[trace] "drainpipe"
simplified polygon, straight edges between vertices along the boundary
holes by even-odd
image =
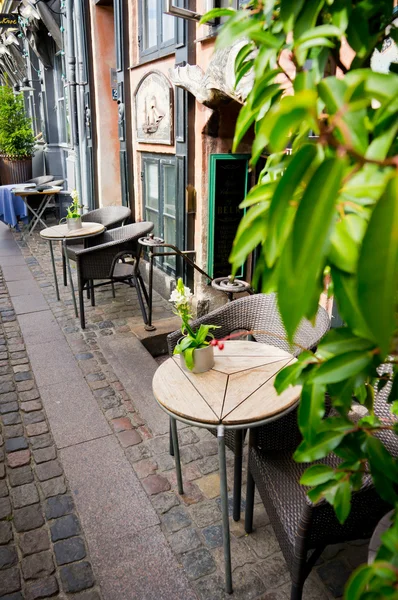
[[[68,71],[69,93],[71,122],[72,144],[72,148],[75,153],[75,166],[76,188],[82,201],[81,170],[79,148],[79,135],[78,124],[77,103],[76,80],[76,61],[74,35],[74,17],[73,13],[74,5],[74,0],[66,0],[66,14],[67,22],[66,26],[67,32],[67,57]]]
[[[80,156],[81,174],[82,198],[89,211],[94,207],[90,205],[92,200],[89,191],[90,182],[88,181],[89,171],[87,161],[87,141],[85,121],[85,86],[87,82],[85,81],[84,58],[84,30],[82,8],[82,0],[75,0],[75,11],[74,18],[76,38],[77,74],[76,99],[77,97],[77,113],[78,129],[80,145]]]

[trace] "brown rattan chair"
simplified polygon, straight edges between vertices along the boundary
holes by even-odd
[[[369,538],[379,520],[390,510],[391,506],[382,500],[376,491],[369,476],[365,477],[361,490],[353,494],[351,512],[346,522],[342,525],[338,522],[333,509],[325,500],[315,505],[311,503],[306,494],[306,489],[298,483],[308,464],[297,464],[292,457],[292,451],[284,451],[270,452],[268,445],[268,432],[265,427],[259,427],[250,431],[245,527],[247,533],[252,532],[255,487],[257,487],[291,574],[292,581],[291,600],[301,600],[305,581],[315,563],[327,545],[345,542],[352,540]],[[375,402],[375,413],[382,418],[390,420],[391,414],[385,399],[388,393],[385,387],[377,396]],[[396,435],[389,431],[382,434],[383,441],[391,452],[396,456],[398,452]],[[333,454],[327,458],[317,462],[335,467],[342,461]]]
[[[115,228],[124,225],[131,215],[131,211],[128,207],[122,206],[109,206],[93,210],[86,213],[81,216],[82,222],[90,222],[99,223],[105,226],[107,230]],[[75,241],[71,240],[67,242],[67,246],[73,246],[76,248],[82,249],[86,246],[80,241]],[[62,253],[63,265],[63,277],[64,285],[67,286],[67,275],[65,259],[64,255]],[[96,241],[98,241],[98,237],[95,237]]]
[[[203,323],[216,325],[221,328],[214,331],[215,337],[221,339],[237,330],[253,331],[252,337],[254,341],[275,346],[292,353],[296,356],[302,352],[302,348],[310,349],[316,346],[320,340],[330,327],[330,322],[327,312],[320,306],[314,327],[308,320],[303,320],[295,336],[295,342],[300,345],[290,346],[287,340],[286,332],[280,318],[275,294],[253,294],[255,295],[240,298],[192,322],[193,329]],[[300,440],[300,435],[297,425],[297,408],[284,417],[265,426],[268,437],[268,442],[271,448],[295,448]],[[225,430],[225,443],[235,454],[233,516],[235,521],[240,520],[242,472],[242,448],[246,430]],[[181,335],[180,330],[168,335],[168,348],[171,355]]]
[[[133,287],[135,287],[144,322],[148,322],[143,296],[148,305],[148,295],[139,270],[139,263],[141,251],[141,247],[138,243],[138,239],[152,231],[154,225],[150,222],[141,222],[106,231],[93,239],[88,239],[89,247],[77,250],[72,247],[67,248],[68,257],[76,261],[78,280],[78,287],[81,328],[85,329],[84,300],[84,291],[89,289],[92,307],[95,305],[94,288],[109,283],[119,282],[126,283]],[[119,262],[127,256],[134,258],[133,263]],[[98,283],[94,285],[94,280],[108,280]]]

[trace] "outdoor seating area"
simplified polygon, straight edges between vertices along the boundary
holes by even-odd
[[[239,429],[225,427],[226,458],[225,469],[221,469],[221,497],[219,483],[218,443],[209,432],[217,435],[217,426],[206,431],[206,402],[216,411],[217,394],[223,396],[214,377],[207,392],[203,373],[198,383],[203,405],[196,405],[196,395],[179,387],[189,402],[189,411],[199,409],[204,428],[198,428],[194,421],[183,419],[182,429],[174,427],[174,445],[169,443],[168,427],[164,427],[162,435],[156,434],[155,422],[137,421],[140,444],[126,447],[131,464],[159,515],[164,533],[199,597],[208,599],[223,598],[228,568],[224,554],[223,529],[230,528],[230,583],[237,598],[264,598],[270,589],[276,598],[291,598],[290,586],[295,590],[292,597],[300,598],[302,584],[316,562],[304,591],[303,599],[331,599],[341,597],[344,583],[354,566],[366,558],[368,536],[386,507],[368,485],[359,496],[352,518],[345,528],[339,527],[330,507],[324,505],[314,509],[306,502],[304,489],[296,483],[300,468],[291,460],[291,451],[300,440],[295,405],[297,394],[293,392],[280,418],[252,429],[257,419],[264,421],[264,413],[240,420],[242,391],[237,398]],[[91,296],[84,299],[86,328],[80,329],[81,322],[75,315],[69,289],[60,284],[60,302],[56,299],[52,265],[62,282],[62,254],[58,244],[54,244],[54,264],[47,241],[38,232],[26,238],[16,232],[15,237],[28,264],[71,348],[82,356],[92,356],[120,374],[120,365],[104,362],[102,340],[119,339],[124,346],[142,327],[141,306],[133,289],[114,280],[116,295],[108,282],[95,290],[95,302],[91,285],[80,289]],[[192,324],[210,321],[221,328],[216,335],[221,339],[235,331],[241,332],[237,339],[226,343],[232,349],[240,344],[260,349],[260,355],[251,365],[246,384],[241,383],[242,368],[246,369],[242,351],[233,350],[231,359],[226,351],[217,351],[229,365],[210,372],[227,379],[237,377],[237,390],[245,389],[245,395],[251,400],[252,390],[259,389],[274,374],[305,347],[314,347],[329,328],[330,320],[325,310],[320,308],[315,326],[303,322],[296,340],[298,345],[294,351],[283,339],[283,328],[277,313],[274,295],[258,294],[237,299]],[[67,252],[78,259],[70,267],[76,290],[80,276],[86,281],[95,280],[93,268],[98,270],[97,239],[99,253],[105,251],[107,270],[121,251],[133,251],[130,242],[151,228],[144,223],[116,228],[89,240],[90,247],[74,250],[79,246],[67,245]],[[157,328],[170,321],[172,306],[154,293],[154,315]],[[123,420],[136,400],[125,395],[117,407],[105,409],[110,417]],[[167,377],[161,385],[163,395],[174,378],[173,371],[163,363]],[[167,342],[170,354],[181,334],[177,331],[168,335]],[[79,264],[79,253],[90,256],[93,250],[94,264]],[[171,452],[181,467],[176,476]],[[146,403],[153,403],[150,381]],[[307,553],[314,547],[318,549],[305,564]],[[195,375],[182,375],[186,382],[194,382]],[[149,459],[144,447],[154,447]],[[261,348],[265,348],[268,358],[261,358]],[[262,392],[259,407],[264,407],[264,396]],[[250,441],[243,443],[248,428]],[[108,270],[99,274],[106,281]],[[333,545],[322,555],[325,544]],[[106,244],[111,244],[109,258]],[[228,505],[229,525],[225,511]],[[160,487],[152,490],[152,482]],[[249,413],[257,408],[252,404]],[[178,409],[177,420],[182,416]]]

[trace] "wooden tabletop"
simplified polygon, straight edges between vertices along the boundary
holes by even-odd
[[[16,188],[11,191],[16,195],[23,197],[23,196],[36,195],[50,195],[57,194],[61,191],[62,187],[53,187],[55,188],[48,189],[41,191],[39,191],[33,188],[21,189]]]
[[[174,414],[190,420],[213,425],[222,424],[231,426],[265,420],[285,411],[296,403],[301,391],[301,386],[290,387],[279,396],[274,387],[274,381],[278,371],[297,360],[290,354],[273,346],[252,342],[226,340],[223,351],[214,347],[215,365],[211,370],[200,374],[194,374],[181,369],[179,355],[174,356],[163,363],[156,372],[153,381],[153,393],[159,404]]]
[[[63,224],[43,229],[40,233],[41,236],[46,239],[51,240],[75,238],[81,238],[98,235],[104,231],[105,229],[104,225],[98,223],[86,222],[82,222],[82,228],[74,230],[69,230],[67,224]]]

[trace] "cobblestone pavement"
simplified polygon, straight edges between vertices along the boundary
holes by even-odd
[[[217,441],[207,430],[189,427],[180,428],[180,438],[185,493],[182,497],[177,494],[174,460],[169,454],[168,435],[155,436],[135,408],[134,397],[130,397],[101,351],[99,343],[101,336],[123,335],[127,340],[134,336],[133,329],[142,322],[134,290],[117,285],[116,299],[112,298],[111,292],[106,286],[97,293],[97,306],[93,308],[86,304],[87,329],[82,332],[74,315],[69,289],[60,285],[61,303],[55,298],[48,246],[36,234],[26,241],[16,235],[26,262],[44,294],[88,383],[160,518],[162,530],[200,600],[217,600],[229,597],[223,592],[223,563],[221,517],[219,491]],[[291,596],[288,570],[262,504],[257,497],[254,518],[255,532],[249,536],[244,534],[242,523],[231,522],[234,593],[235,600],[286,600]],[[307,581],[304,591],[304,600],[325,600],[342,597],[345,582],[354,567],[366,559],[367,547],[365,541],[347,545],[327,548]],[[170,317],[170,305],[155,293],[154,306],[154,320]],[[35,396],[30,399],[31,386],[24,381],[20,393],[25,393],[23,404],[39,402]],[[42,414],[38,408],[32,413],[22,411],[26,427],[37,426],[30,414]],[[61,484],[62,476],[56,474],[45,487]],[[233,481],[232,473],[233,461],[229,453],[228,458],[229,481]],[[61,283],[61,254],[56,250],[57,267]],[[63,573],[55,552],[54,562],[59,570],[53,580]],[[50,457],[52,467],[61,469],[54,455]],[[24,447],[13,453],[22,456],[29,451]],[[40,440],[49,434],[42,432],[31,438]],[[74,537],[80,544],[79,548],[84,549],[83,537]],[[89,565],[87,558],[80,557],[84,562],[77,562],[75,568],[83,564]],[[2,319],[13,318],[10,313],[4,311]],[[46,453],[46,449],[36,446],[35,452]],[[11,561],[10,573],[18,572]],[[20,430],[16,429],[16,439],[20,438]],[[63,494],[68,498],[66,488],[62,488]],[[17,326],[14,322],[12,330],[17,332]],[[33,443],[27,432],[28,444]],[[6,496],[6,514],[9,502]],[[39,481],[40,491],[44,485]],[[35,477],[39,478],[36,467]]]
[[[50,597],[60,599],[73,598],[77,600],[101,600],[95,582],[85,541],[49,428],[18,324],[3,279],[0,274],[0,597],[5,600],[33,600]]]

